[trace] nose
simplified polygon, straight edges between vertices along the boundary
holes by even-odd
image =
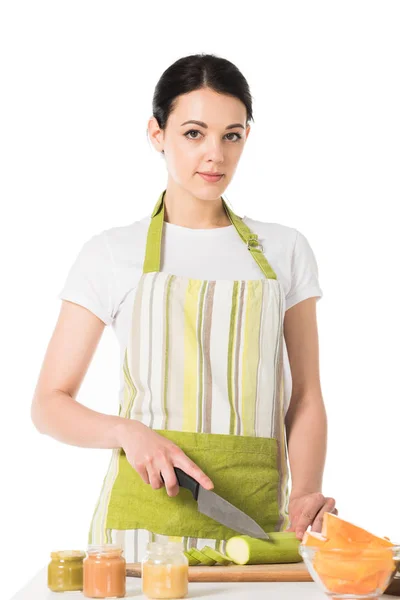
[[[215,140],[210,137],[207,143],[205,153],[205,161],[212,161],[218,163],[222,163],[224,159],[224,156],[222,143],[219,139]]]

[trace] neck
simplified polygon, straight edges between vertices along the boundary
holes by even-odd
[[[224,209],[221,196],[214,200],[203,200],[196,197],[184,190],[180,189],[175,189],[172,191],[168,186],[164,198],[164,220],[169,223],[193,229],[203,229],[223,227],[231,225],[230,220]]]

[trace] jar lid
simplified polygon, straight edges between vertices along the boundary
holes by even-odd
[[[122,552],[122,546],[115,544],[102,544],[98,545],[89,545],[87,550],[88,554],[92,555],[96,554],[105,555],[114,555],[118,554]]]
[[[77,560],[84,559],[86,555],[87,554],[83,551],[73,550],[62,550],[58,551],[55,551],[51,552],[51,559],[68,560]]]
[[[161,554],[166,553],[170,554],[173,553],[183,552],[184,546],[182,542],[172,541],[160,541],[158,542],[151,542],[147,544],[147,549],[149,552],[153,552],[157,554]]]

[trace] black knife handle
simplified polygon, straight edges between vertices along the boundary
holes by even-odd
[[[174,470],[179,486],[188,489],[192,494],[194,498],[197,502],[199,490],[200,484],[193,478],[180,469],[181,468],[174,467]],[[164,482],[164,480],[160,473],[161,480]]]

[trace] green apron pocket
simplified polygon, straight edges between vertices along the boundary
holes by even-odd
[[[266,531],[274,531],[279,521],[278,495],[279,491],[278,451],[277,440],[271,438],[158,430],[157,432],[175,443],[211,478],[214,484],[213,491],[221,496],[254,519]],[[181,487],[177,496],[169,498],[164,487],[158,490],[145,483],[127,460],[125,454],[121,449],[119,459],[119,470],[110,495],[107,514],[106,527],[112,529],[145,529],[161,535],[194,537],[213,539],[227,539],[238,533],[197,512],[197,503],[189,491]]]

